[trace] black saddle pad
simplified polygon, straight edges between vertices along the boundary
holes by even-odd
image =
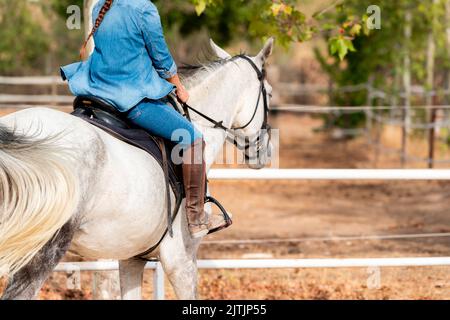
[[[143,129],[136,128],[131,126],[128,128],[116,126],[115,125],[96,118],[83,110],[77,109],[71,114],[82,119],[110,134],[118,139],[143,150],[150,154],[160,165],[163,170],[163,157],[161,148],[158,142],[162,140],[166,151],[168,161],[169,181],[177,199],[184,196],[184,192],[182,176],[182,170],[181,165],[175,165],[172,161],[170,155],[174,146],[172,142],[164,140],[162,138],[153,136]]]

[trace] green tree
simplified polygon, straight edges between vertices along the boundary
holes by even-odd
[[[245,1],[241,0],[215,1],[191,0],[192,6],[186,6],[186,1],[173,1],[155,0],[155,4],[159,6],[163,20],[167,26],[178,25],[181,33],[186,35],[204,28],[208,30],[211,35],[220,45],[228,45],[233,39],[246,40],[252,40],[275,36],[280,44],[287,45],[294,41],[305,41],[311,38],[314,30],[313,26],[307,24],[305,15],[294,8],[297,1],[288,0],[284,1],[258,0]]]
[[[213,38],[221,45],[226,45],[235,40],[264,40],[268,37],[275,36],[279,44],[287,47],[290,43],[307,41],[315,34],[322,31],[322,25],[313,19],[308,20],[305,14],[298,10],[297,6],[300,1],[296,0],[187,0],[152,0],[159,8],[163,24],[168,29],[176,28],[182,35],[188,35],[206,29]],[[52,0],[53,7],[60,15],[66,17],[66,7],[73,4],[82,6],[84,0]],[[349,40],[341,44],[341,50],[351,46],[352,36]],[[339,30],[340,26],[333,26],[328,22],[327,30],[334,29]]]
[[[410,70],[413,82],[423,84],[426,77],[426,62],[427,38],[430,32],[434,32],[436,36],[437,50],[436,58],[443,62],[449,59],[445,49],[445,41],[444,24],[442,20],[444,16],[443,1],[434,4],[432,0],[399,0],[395,1],[385,0],[379,0],[375,3],[380,7],[382,14],[381,30],[376,30],[363,32],[353,41],[354,49],[341,61],[330,52],[321,52],[316,49],[316,55],[323,68],[337,87],[367,83],[371,78],[374,86],[394,96],[402,89],[401,79],[404,71],[404,60],[405,54],[409,54],[411,61]],[[368,0],[348,0],[337,10],[327,14],[326,18],[338,24],[352,16],[363,16],[364,22],[367,17],[366,9],[375,2]],[[365,105],[367,101],[367,91],[336,93],[331,97],[334,104],[341,105]],[[361,114],[355,115],[344,115],[337,120],[338,124],[349,124],[357,125],[365,117]],[[411,14],[412,19],[411,23],[412,31],[410,38],[405,37],[406,12]],[[389,104],[390,100],[380,102]],[[325,34],[325,39],[329,39],[329,35]],[[351,28],[350,24],[347,28]]]
[[[27,0],[0,0],[0,74],[10,74],[31,72],[34,69],[43,64],[44,53],[49,49],[49,41],[39,22],[34,19]]]
[[[161,0],[154,0],[155,4],[159,7],[164,26],[169,30],[185,35],[193,34],[201,30],[206,30],[220,45],[226,45],[235,40],[261,41],[270,36],[277,36],[277,43],[286,46],[293,42],[306,41],[319,32],[323,31],[322,24],[313,19],[308,19],[305,14],[297,9],[298,0],[173,0],[169,1]],[[43,66],[50,63],[50,70],[55,69],[59,63],[64,63],[76,59],[83,35],[83,30],[69,31],[65,26],[65,22],[68,17],[66,11],[68,6],[73,5],[83,6],[84,0],[43,0],[39,2],[30,2],[26,0],[0,0],[0,70],[1,74],[16,73],[44,72]],[[338,42],[336,54],[343,58],[343,52],[351,51],[353,36],[348,34],[345,42]],[[330,24],[326,25],[333,47],[332,37],[341,29],[339,25]],[[35,21],[34,12],[30,12],[30,7],[38,8],[44,14],[43,21]],[[41,28],[45,23],[47,28]]]

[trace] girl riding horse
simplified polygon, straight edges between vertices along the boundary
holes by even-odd
[[[201,133],[185,118],[161,100],[174,90],[181,103],[187,103],[189,94],[181,82],[177,72],[177,66],[166,44],[158,11],[154,4],[148,0],[102,0],[93,9],[94,26],[81,50],[81,57],[88,60],[61,67],[61,73],[64,80],[68,80],[70,90],[75,96],[90,95],[101,97],[111,103],[132,123],[147,130],[151,133],[173,141],[181,146],[183,150],[182,166],[186,200],[186,210],[189,230],[193,238],[200,238],[214,231],[221,230],[229,225],[222,215],[214,214],[208,217],[204,210],[206,170],[204,155],[205,142]],[[87,59],[86,54],[87,43],[93,37],[95,41],[95,49]],[[175,132],[181,130],[186,130],[182,140],[173,138]]]

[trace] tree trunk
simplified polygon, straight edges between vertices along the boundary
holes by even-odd
[[[435,14],[431,18],[430,24],[430,28],[428,36],[427,52],[426,71],[427,78],[426,83],[426,122],[430,122],[433,123],[435,119],[435,113],[433,109],[433,104],[434,98],[431,93],[434,88],[434,78],[435,56],[435,50],[436,50],[434,34],[434,26],[437,18]],[[435,129],[433,128],[429,130],[428,137],[429,144],[428,145],[428,153],[430,156],[428,160],[428,168],[433,168],[434,142]],[[432,5],[431,12],[435,12],[434,6],[438,5],[438,0],[433,0]]]
[[[392,120],[399,116],[398,108],[399,106],[399,93],[401,90],[401,81],[402,81],[401,77],[402,75],[400,66],[397,64],[394,71],[395,72],[394,79],[393,90],[390,102],[391,104],[390,115],[390,119]]]
[[[444,80],[444,89],[445,91],[443,104],[450,105],[450,46],[450,0],[445,0],[445,18],[444,20],[446,31],[445,43],[446,61],[443,74]],[[444,119],[447,121],[450,119],[450,113],[449,109],[445,108],[442,111]],[[440,130],[438,135],[443,137],[441,138],[447,139],[448,135],[445,130]]]
[[[404,92],[404,98],[403,121],[402,133],[401,150],[401,164],[403,168],[406,164],[407,158],[407,139],[409,131],[410,125],[410,117],[411,95],[411,67],[410,52],[409,48],[410,44],[410,40],[412,35],[412,15],[410,10],[407,10],[405,14],[405,20],[404,35],[405,39],[404,58],[403,82]]]
[[[434,76],[435,54],[435,42],[433,28],[434,20],[437,18],[433,16],[428,36],[426,68],[426,73],[427,77],[426,82],[426,89],[427,93],[426,98],[426,106],[428,107],[432,106],[433,102],[433,97],[430,93],[434,87]],[[432,108],[427,108],[427,120],[429,119],[431,114],[430,109]],[[437,0],[433,0],[433,7],[437,2]]]
[[[445,14],[446,36],[445,40],[446,51],[446,55],[447,59],[450,59],[450,0],[446,0],[445,5]],[[450,67],[447,62],[444,72],[445,72],[444,75],[445,89],[447,92],[445,95],[445,104],[450,105],[450,93],[449,95],[450,87]],[[448,117],[448,109],[446,113]]]

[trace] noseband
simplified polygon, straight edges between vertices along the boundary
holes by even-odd
[[[191,119],[189,111],[192,111],[213,124],[215,128],[223,129],[228,135],[226,139],[233,142],[239,150],[247,150],[251,147],[251,143],[247,137],[243,138],[245,141],[245,145],[240,145],[238,141],[241,137],[236,131],[244,129],[251,125],[255,118],[260,106],[261,96],[263,97],[264,111],[264,119],[260,131],[267,131],[270,140],[271,128],[268,123],[269,113],[270,111],[267,96],[267,90],[265,86],[266,72],[264,66],[261,71],[250,58],[244,55],[239,55],[232,58],[232,60],[242,58],[248,62],[256,72],[260,85],[258,96],[258,98],[254,112],[250,120],[244,125],[240,127],[236,127],[228,128],[223,125],[223,121],[217,121],[208,116],[185,103],[182,105],[186,116],[190,121]],[[259,134],[255,142],[257,150],[257,156],[258,158],[262,148],[260,144],[261,135]],[[257,157],[251,157],[245,152],[245,156],[247,160],[252,160]]]

